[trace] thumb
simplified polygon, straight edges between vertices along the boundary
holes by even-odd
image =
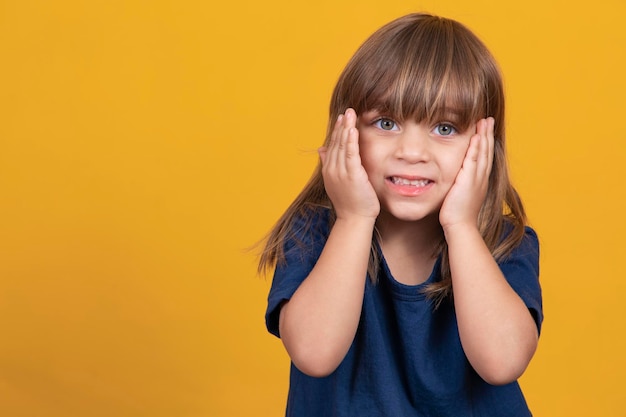
[[[318,149],[318,153],[322,163],[323,165],[325,162],[327,151],[327,150],[326,146],[323,146]]]

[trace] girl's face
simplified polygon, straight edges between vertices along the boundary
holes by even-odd
[[[369,111],[360,115],[357,122],[361,160],[381,204],[381,217],[389,216],[401,221],[415,221],[424,219],[438,212],[460,169],[472,136],[476,130],[476,125],[472,124],[462,133],[455,128],[456,115],[451,112],[442,120],[432,125],[426,123],[409,120],[400,123],[388,118],[376,111]]]

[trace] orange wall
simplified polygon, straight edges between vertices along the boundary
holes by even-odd
[[[330,91],[343,65],[363,39],[386,21],[411,11],[426,10],[462,20],[482,37],[500,61],[508,86],[510,156],[513,176],[542,240],[542,272],[546,318],[539,352],[521,382],[536,416],[624,416],[626,360],[625,288],[626,136],[623,126],[626,86],[626,6],[622,0],[575,3],[550,0],[515,2],[472,0],[290,2],[155,0],[59,0],[0,1],[0,345],[0,415],[32,417],[125,416],[277,416],[283,414],[289,362],[279,341],[265,332],[263,317],[269,281],[255,277],[255,258],[242,251],[266,232],[309,177],[324,133]]]

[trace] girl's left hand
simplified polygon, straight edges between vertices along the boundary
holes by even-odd
[[[439,215],[439,219],[444,231],[452,226],[461,225],[466,225],[477,227],[478,215],[487,193],[489,178],[492,166],[494,150],[494,119],[490,117],[478,122],[476,127],[477,133],[470,138],[470,143],[461,167],[453,184],[444,201]]]

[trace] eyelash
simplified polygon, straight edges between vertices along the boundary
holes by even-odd
[[[389,131],[393,131],[398,125],[398,123],[392,119],[388,117],[379,117],[372,122],[373,125],[382,130]],[[437,134],[444,137],[451,136],[458,133],[458,129],[451,123],[447,122],[441,122],[436,124],[432,130],[435,131],[443,127],[450,128],[451,132],[447,134],[443,134],[437,131]],[[384,129],[381,124],[384,120],[393,123],[393,127],[390,129]]]
[[[393,120],[393,119],[386,117],[380,117],[376,119],[371,123],[381,130],[390,131],[394,130],[393,128],[397,127],[398,123]],[[385,129],[381,126],[382,121],[388,121],[394,124],[392,129]]]
[[[450,123],[444,122],[436,124],[433,130],[436,130],[442,127],[446,127],[451,129],[452,131],[448,134],[447,135],[445,134],[438,133],[439,135],[444,136],[450,136],[456,134],[454,133],[458,133],[458,131],[456,127]]]

